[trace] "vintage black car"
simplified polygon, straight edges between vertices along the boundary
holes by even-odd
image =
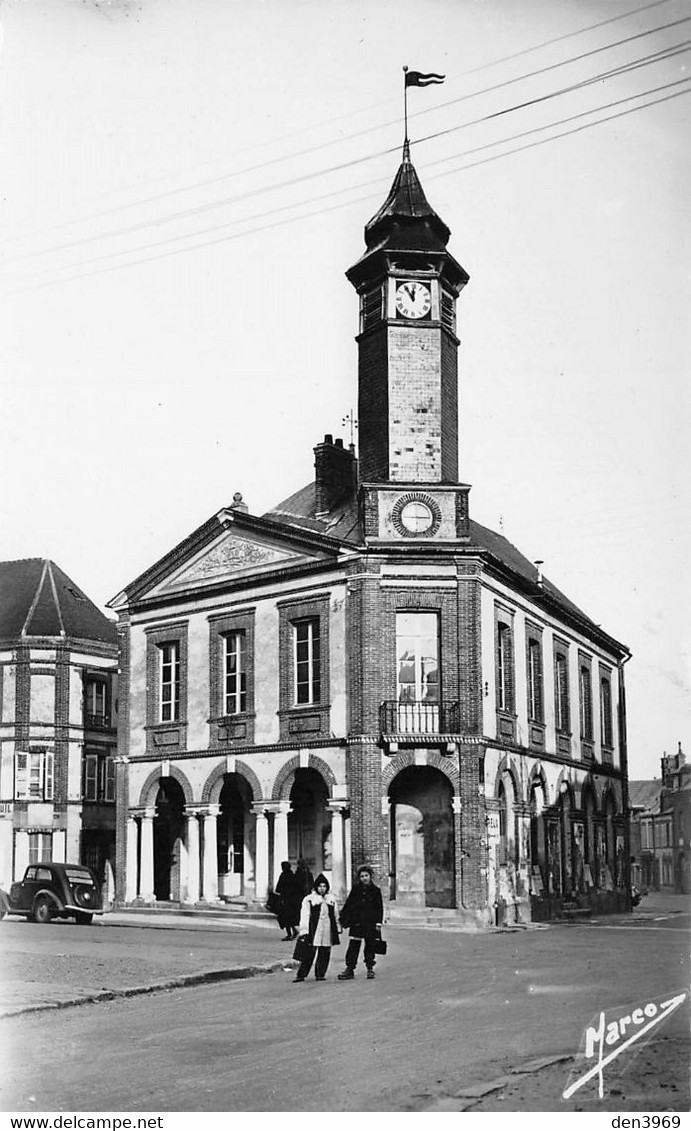
[[[28,866],[22,880],[11,885],[9,893],[0,892],[0,919],[6,914],[21,914],[37,923],[47,923],[56,918],[74,918],[78,924],[91,924],[94,914],[103,914],[100,887],[92,871],[84,865],[50,862],[45,862]]]

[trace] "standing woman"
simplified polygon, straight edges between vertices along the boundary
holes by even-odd
[[[297,862],[296,873],[295,873],[298,880],[298,886],[300,890],[300,901],[305,896],[310,894],[313,888],[314,882],[313,876],[304,858],[300,857]]]
[[[300,957],[300,964],[294,982],[303,982],[309,973],[316,955],[315,980],[324,980],[330,959],[331,947],[340,944],[338,909],[335,899],[330,893],[328,879],[321,873],[314,882],[314,890],[302,900],[299,930],[299,939],[295,957]],[[310,946],[306,957],[299,956],[297,952],[303,942]]]
[[[357,881],[347,898],[342,910],[341,919],[342,926],[349,928],[350,939],[345,959],[345,970],[337,976],[340,981],[353,979],[360,952],[361,944],[364,940],[364,959],[368,979],[374,979],[375,951],[375,942],[380,938],[383,919],[383,902],[380,889],[373,883],[373,871],[367,864],[358,868]]]
[[[289,861],[282,861],[281,866],[281,872],[275,887],[275,892],[280,898],[277,914],[279,926],[286,931],[283,941],[288,941],[298,936],[297,926],[300,916],[300,911],[303,893],[300,880],[293,872]]]

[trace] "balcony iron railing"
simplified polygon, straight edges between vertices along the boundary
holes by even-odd
[[[380,729],[383,734],[420,734],[425,735],[436,734],[459,733],[460,727],[460,714],[458,702],[443,701],[439,702],[419,701],[385,701],[380,708]]]
[[[108,715],[97,713],[97,714],[85,712],[84,717],[84,724],[86,728],[101,729],[109,729],[111,725],[110,718]]]

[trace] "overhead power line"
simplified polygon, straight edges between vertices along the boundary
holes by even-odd
[[[286,218],[252,228],[240,233],[223,236],[185,247],[91,271],[82,272],[16,289],[22,292],[36,290],[55,285],[60,285],[86,278],[140,265],[197,250],[203,249],[275,228],[286,224],[298,222],[370,200],[373,194],[369,193],[364,196],[293,217]],[[543,139],[538,140],[477,161],[432,175],[429,179],[435,179],[471,169],[583,131],[587,129],[665,102],[675,99],[691,92],[687,89],[653,99],[640,106],[628,108]],[[691,77],[670,85],[691,82]],[[598,113],[596,108],[586,113]],[[125,251],[119,255],[133,254]],[[637,95],[630,98],[644,96]]]
[[[333,174],[399,151],[400,146],[396,145],[318,170],[298,175],[280,182],[263,186],[185,209],[157,218],[68,241],[42,249],[2,258],[2,263],[9,263],[56,252],[68,250],[88,244],[122,236],[197,216],[262,195],[298,185],[317,178]],[[607,80],[668,59],[688,49],[691,40],[686,40],[633,60],[556,90],[424,136],[412,144],[417,145],[541,104]]]
[[[80,261],[76,266],[84,266],[106,261],[126,255],[137,254],[184,240],[193,239],[289,211],[361,189],[372,189],[382,183],[382,177],[321,194],[225,223],[162,239],[130,249],[111,252]],[[691,82],[691,77],[681,79],[583,111],[577,114],[477,146],[430,163],[428,169],[493,148],[506,145],[514,141],[564,125],[622,105],[628,102],[665,91],[677,86]],[[426,181],[434,180],[456,170],[427,174]],[[357,200],[370,199],[370,194]],[[344,206],[356,202],[348,201]],[[295,219],[302,219],[307,217],[301,216]]]
[[[397,118],[355,132],[345,136],[331,139],[295,152],[270,158],[266,161],[232,170],[219,176],[203,180],[86,215],[72,221],[67,221],[48,230],[59,230],[64,227],[99,219],[127,210],[158,202],[185,193],[202,190],[249,173],[261,171],[275,165],[313,154],[335,145],[340,145],[401,123]],[[542,75],[602,53],[628,44],[691,21],[691,15],[623,38],[535,70],[420,110],[410,115],[411,119],[452,106]],[[538,46],[545,46],[606,25],[624,17],[659,6],[669,0],[656,0],[655,4],[648,5],[621,16],[595,24],[581,31],[558,37]],[[497,62],[519,57],[539,48],[529,48]],[[396,146],[379,152],[378,156],[396,151]],[[27,237],[11,237],[5,244]],[[480,67],[467,72],[471,74],[486,68]],[[186,215],[182,212],[173,216]]]

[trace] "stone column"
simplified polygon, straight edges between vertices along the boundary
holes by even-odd
[[[179,854],[179,887],[178,898],[180,902],[188,902],[188,884],[189,864],[187,846],[185,837],[181,836],[177,842]]]
[[[187,890],[186,901],[193,904],[199,902],[200,892],[200,851],[199,824],[196,812],[192,811],[187,814]]]
[[[352,850],[351,823],[350,810],[345,814],[344,825],[344,833],[346,880],[346,888],[349,891],[353,884],[352,871]],[[386,887],[388,891],[389,878],[387,873],[386,880]],[[380,881],[384,878],[380,877],[376,882],[381,886]]]
[[[255,816],[255,897],[258,902],[265,903],[269,886],[269,853],[268,822],[266,813],[263,804],[252,805],[252,811]]]
[[[337,900],[342,902],[346,894],[346,877],[344,839],[344,821],[343,812],[346,807],[346,802],[330,801],[328,807],[331,814],[332,869],[332,889]]]
[[[204,902],[217,902],[219,898],[218,893],[218,860],[217,837],[217,820],[220,810],[218,806],[211,806],[203,815],[204,836],[203,851],[203,896]]]
[[[464,905],[464,853],[462,827],[462,798],[456,794],[452,797],[452,818],[454,853],[454,871],[455,907],[460,910]]]
[[[278,877],[281,863],[288,858],[288,816],[291,806],[289,801],[282,801],[271,806],[274,813],[273,828],[273,863],[274,879]]]
[[[139,840],[137,822],[132,814],[127,816],[126,835],[126,866],[125,889],[125,902],[130,903],[137,898],[137,880]]]
[[[141,821],[141,853],[140,876],[140,886],[139,897],[146,902],[154,902],[155,898],[154,891],[154,859],[153,826],[155,812],[153,808],[144,810]]]

